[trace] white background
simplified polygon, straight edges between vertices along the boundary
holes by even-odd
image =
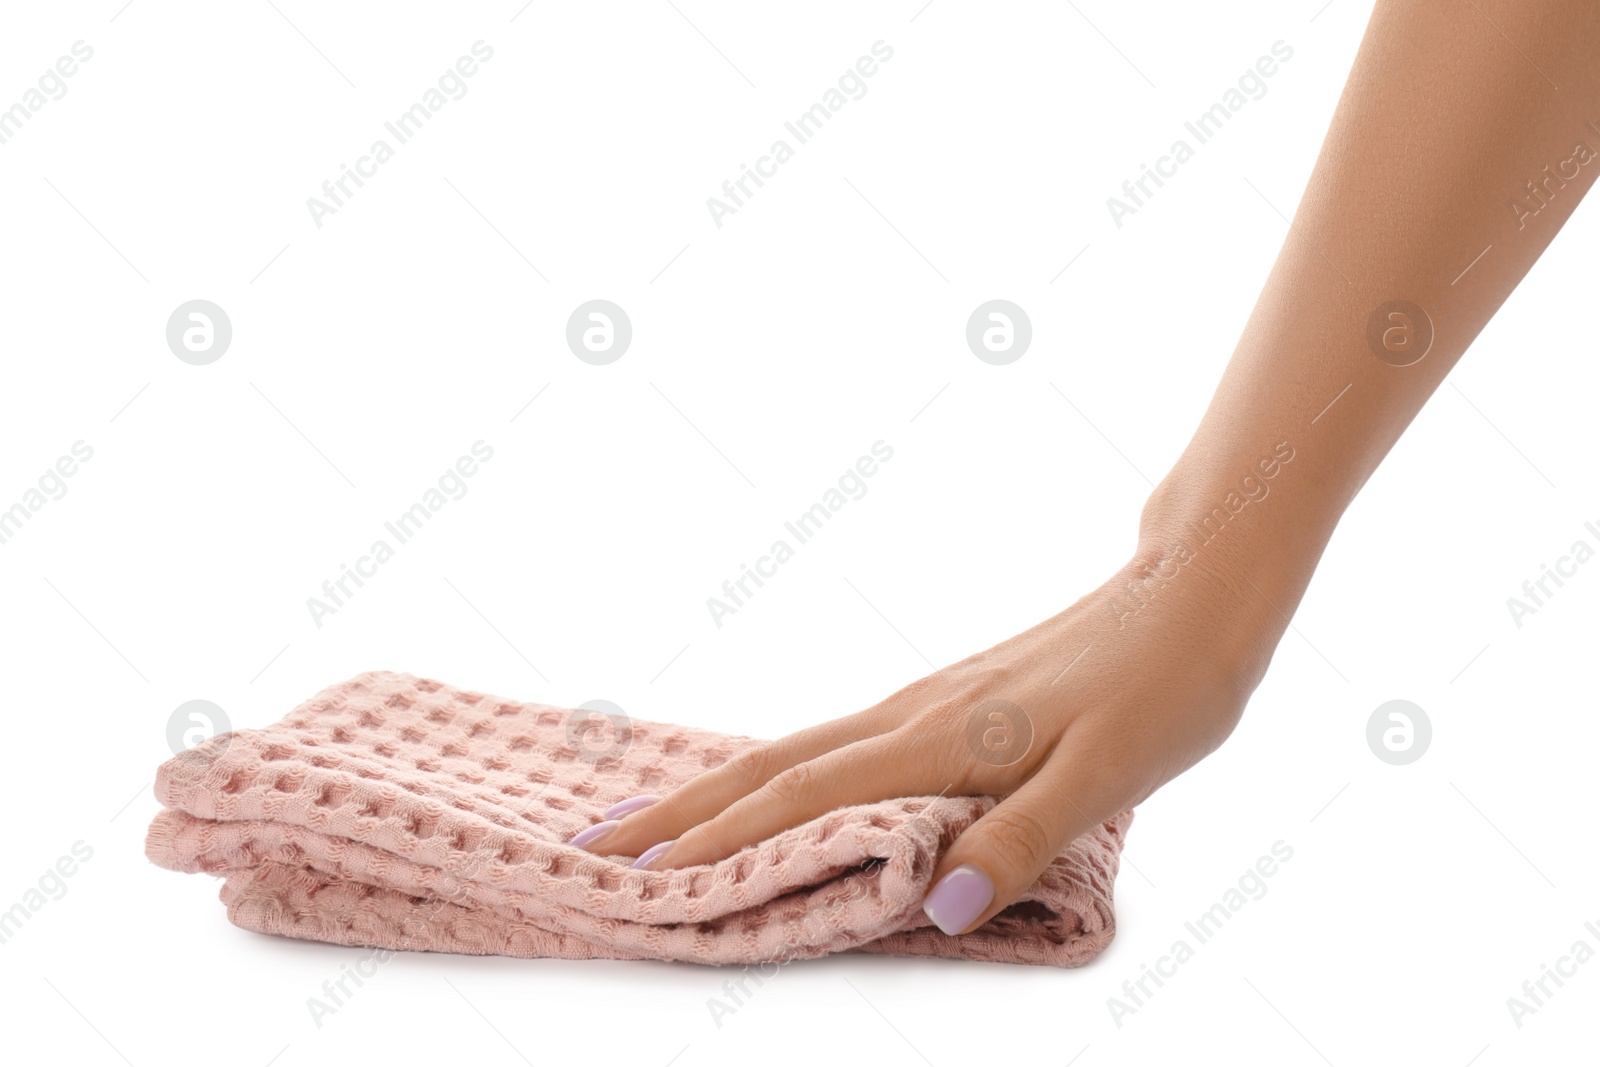
[[[1590,1056],[1600,962],[1589,963],[1518,1029],[1505,1002],[1600,921],[1593,827],[1596,562],[1518,629],[1504,602],[1600,520],[1594,477],[1593,207],[1581,209],[1350,509],[1265,681],[1229,744],[1140,809],[1117,888],[1118,940],[1082,970],[845,957],[789,966],[719,1027],[706,1009],[727,974],[685,965],[399,956],[318,1028],[305,1003],[362,952],[266,938],[227,925],[214,880],[155,869],[141,851],[170,712],[187,699],[216,701],[236,727],[266,725],[322,686],[369,668],[409,671],[485,691],[568,706],[603,697],[638,716],[772,737],[852,710],[1064,608],[1129,555],[1139,507],[1193,430],[1284,235],[1371,9],[1356,0],[1232,4],[710,3],[267,4],[107,0],[88,5],[9,5],[0,37],[0,107],[14,103],[79,39],[94,55],[0,152],[6,389],[0,396],[0,507],[10,507],[79,439],[94,455],[0,552],[9,769],[0,910],[14,905],[77,840],[94,854],[0,951],[5,1047],[87,1064],[328,1063],[385,1056],[473,1063],[615,1062],[1156,1063],[1192,1058],[1280,1064],[1569,1062]],[[319,629],[305,603],[480,438],[495,449],[468,489]],[[881,438],[895,454],[829,526],[719,630],[704,603]],[[1104,204],[1281,39],[1294,56],[1147,206],[1117,229]],[[813,140],[719,230],[704,204],[881,39],[895,54]],[[495,54],[413,140],[319,230],[305,204],[481,38]],[[1152,998],[1117,1026],[1107,1003],[1281,839],[1294,858]],[[163,336],[172,309],[196,297],[219,303],[233,321],[232,347],[209,367],[180,363]],[[567,315],[593,297],[625,307],[635,340],[616,364],[591,367],[565,348]],[[996,368],[966,349],[967,315],[993,297],[1025,307],[1035,336],[1023,359]],[[1390,767],[1366,748],[1367,716],[1395,697],[1425,708],[1435,739],[1420,762]]]

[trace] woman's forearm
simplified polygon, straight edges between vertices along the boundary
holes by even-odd
[[[1544,250],[1600,172],[1600,26],[1586,0],[1562,2],[1379,0],[1292,227],[1220,385],[1192,441],[1146,506],[1128,597],[1113,609],[1125,617],[1151,596],[1183,594],[1178,575],[1191,569],[1235,580],[1190,584],[1213,601],[1221,584],[1270,636],[1253,642],[1268,649],[1287,623],[1342,512],[1463,352]]]

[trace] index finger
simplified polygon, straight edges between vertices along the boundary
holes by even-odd
[[[874,719],[866,711],[800,730],[783,738],[744,751],[718,767],[706,771],[654,801],[644,797],[629,798],[608,810],[606,818],[575,836],[570,843],[597,854],[639,856],[654,845],[673,840],[692,827],[703,824],[789,768],[880,732]]]

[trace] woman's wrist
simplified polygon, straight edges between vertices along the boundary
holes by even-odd
[[[1141,513],[1137,551],[1108,586],[1114,628],[1124,629],[1157,604],[1166,601],[1166,610],[1180,612],[1216,642],[1218,654],[1230,658],[1242,682],[1252,688],[1260,679],[1310,579],[1335,521],[1304,451],[1285,439],[1259,445],[1250,455],[1201,465],[1182,460],[1154,491]]]

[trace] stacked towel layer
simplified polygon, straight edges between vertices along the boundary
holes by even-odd
[[[147,855],[160,867],[221,875],[229,920],[253,931],[355,946],[533,957],[679,960],[715,964],[751,964],[857,951],[1078,966],[1100,954],[1114,936],[1113,885],[1130,811],[1072,843],[1022,898],[972,934],[950,937],[931,926],[920,908],[941,850],[996,802],[991,798],[911,798],[839,809],[714,864],[669,871],[632,871],[623,858],[594,855],[564,843],[618,800],[645,793],[662,794],[762,741],[616,716],[593,723],[589,713],[502,699],[403,674],[376,671],[327,688],[270,728],[221,734],[161,765],[154,790],[164,806],[148,830]],[[613,731],[600,749],[588,742],[595,724]]]

